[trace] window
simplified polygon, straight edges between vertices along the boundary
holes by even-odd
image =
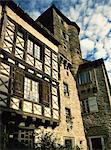
[[[65,139],[65,146],[66,150],[72,150],[73,149],[72,140],[73,139]]]
[[[42,61],[41,63],[42,57],[42,49],[41,51],[42,46],[35,42],[29,39],[28,38],[27,47],[27,53],[26,62],[31,65],[40,70],[42,70]]]
[[[28,147],[26,148],[32,148],[33,147],[33,143],[34,131],[32,130],[25,130],[21,129],[23,130],[19,130],[18,135],[18,141],[19,141],[24,145]]]
[[[41,59],[40,54],[41,56],[40,51],[41,53],[40,49],[41,49],[40,45],[39,45],[36,43],[35,43],[32,41],[28,39],[27,46],[27,52],[32,55],[36,57],[35,58],[39,59],[40,60]]]
[[[79,83],[80,85],[88,83],[91,81],[91,75],[89,71],[84,71],[86,72],[80,72],[79,75]]]
[[[65,108],[66,120],[67,123],[70,119],[71,121],[71,112],[69,108]]]
[[[84,100],[81,101],[81,109],[82,113],[96,112],[98,112],[98,107],[96,97],[89,97],[88,99]]]
[[[87,98],[86,100],[81,101],[81,109],[82,113],[89,113],[89,106]]]
[[[45,66],[44,67],[45,73],[49,75],[50,77],[52,74],[52,78],[56,79],[57,81],[58,79],[58,58],[57,54],[56,54],[49,49],[47,48],[45,48]]]
[[[32,55],[33,55],[33,42],[30,40],[28,40],[27,45],[27,52]]]
[[[30,79],[25,77],[24,90],[24,98],[35,102],[39,102],[39,83]]]
[[[69,108],[65,108],[66,119],[67,129],[68,133],[73,127],[73,119],[72,121],[73,117],[71,115],[71,110]]]
[[[65,96],[69,96],[68,84],[64,83],[64,94]]]

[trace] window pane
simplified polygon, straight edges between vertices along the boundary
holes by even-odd
[[[33,55],[33,42],[30,40],[28,40],[27,47],[27,52],[32,55]]]
[[[39,83],[27,78],[25,78],[24,91],[24,98],[25,98],[32,101],[37,102],[39,102]]]
[[[90,82],[91,80],[90,76],[90,72],[88,71],[84,71],[86,72],[81,72],[79,75],[79,84],[85,84]]]
[[[70,118],[71,117],[71,113],[69,108],[65,108],[66,118]]]
[[[34,56],[38,59],[40,59],[40,46],[39,46],[35,44],[34,45]]]
[[[69,96],[68,85],[69,84],[64,83],[64,95],[65,95]]]
[[[71,150],[72,148],[72,140],[70,139],[65,139],[65,142],[66,150]]]

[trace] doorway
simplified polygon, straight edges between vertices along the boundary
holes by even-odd
[[[90,150],[105,150],[104,145],[104,141],[103,137],[99,136],[100,137],[91,137],[89,138]]]

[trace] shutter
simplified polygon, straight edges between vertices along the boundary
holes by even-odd
[[[43,103],[48,104],[49,104],[49,84],[46,82],[44,82],[43,87]]]
[[[22,69],[16,68],[15,71],[14,84],[14,94],[18,96],[23,97],[23,87],[24,83],[23,85],[24,81],[24,73]]]
[[[43,104],[49,105],[49,98],[50,88],[48,83],[43,81],[43,82],[40,83],[40,87],[39,88],[41,101]]]
[[[42,97],[43,94],[42,87],[42,82],[43,81],[39,82],[39,102],[42,103],[42,99],[43,95]]]
[[[90,112],[98,112],[98,107],[96,97],[89,97],[88,100]]]

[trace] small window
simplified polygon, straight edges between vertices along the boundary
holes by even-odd
[[[66,120],[67,121],[69,121],[71,118],[71,112],[69,108],[65,108]]]
[[[41,57],[40,52],[40,46],[36,44],[34,44],[34,56],[38,59],[40,60],[40,55]]]
[[[82,113],[96,112],[98,112],[98,107],[96,97],[89,97],[89,98],[81,101],[81,109]]]
[[[89,71],[84,71],[86,72],[80,72],[79,75],[79,83],[80,85],[89,83],[90,81],[91,83],[91,75]]]
[[[28,40],[27,45],[27,52],[32,55],[33,55],[33,42],[30,40]]]
[[[89,113],[90,112],[89,107],[88,100],[87,99],[82,101],[81,102],[81,112],[84,113]]]
[[[65,139],[65,146],[66,150],[72,150],[73,146],[72,145],[72,139]]]
[[[69,96],[68,84],[64,83],[64,94],[65,96]]]

